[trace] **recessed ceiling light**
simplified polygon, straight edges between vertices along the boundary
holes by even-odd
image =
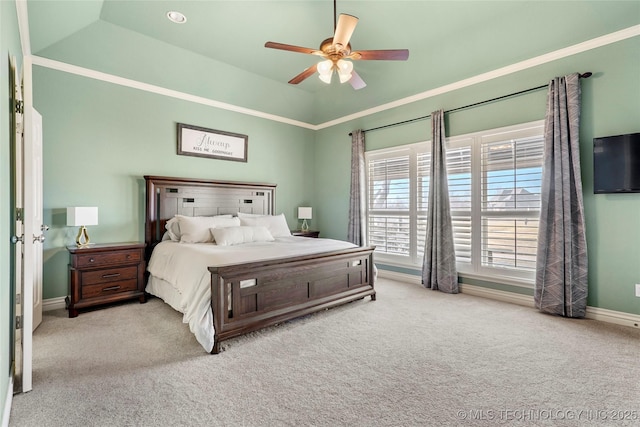
[[[187,20],[186,16],[179,12],[175,11],[170,11],[168,12],[167,13],[167,18],[171,21],[175,23],[181,24],[186,22]]]

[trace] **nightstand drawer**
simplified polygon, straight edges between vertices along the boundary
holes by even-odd
[[[134,262],[141,262],[141,250],[132,250],[130,251],[125,251],[106,253],[83,254],[77,256],[77,267],[81,268],[83,267],[98,266],[108,264],[114,264]]]
[[[82,299],[87,299],[97,297],[102,297],[123,292],[137,290],[138,284],[136,278],[132,279],[115,282],[92,285],[83,285],[81,291],[82,295]]]
[[[138,270],[137,266],[132,266],[128,267],[115,268],[107,269],[92,271],[81,272],[81,281],[83,288],[89,285],[101,284],[131,279],[136,279],[138,275]]]

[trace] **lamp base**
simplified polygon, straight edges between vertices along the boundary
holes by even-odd
[[[89,245],[90,239],[87,230],[85,226],[81,226],[79,230],[78,234],[76,238],[76,243],[78,247],[82,247],[87,246]]]
[[[301,225],[301,230],[306,232],[307,231],[309,230],[309,227],[306,219],[303,219],[302,226]]]

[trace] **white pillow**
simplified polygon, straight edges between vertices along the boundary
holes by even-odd
[[[165,226],[166,232],[162,240],[167,240],[166,236],[167,234],[170,239],[174,241],[180,241],[181,239],[180,225],[179,224],[178,217],[185,217],[178,214],[166,222]],[[209,218],[233,218],[233,215],[229,214],[225,214],[223,215],[217,215]]]
[[[285,217],[283,213],[271,216],[271,215],[246,216],[239,213],[239,218],[242,226],[263,226],[267,228],[273,237],[291,236],[291,233]]]
[[[165,225],[166,232],[169,236],[171,240],[176,241],[180,241],[180,230],[178,220],[175,215],[174,217],[169,220]]]
[[[275,240],[266,227],[262,226],[257,226],[253,227],[249,226],[235,226],[237,227],[216,228],[212,228],[211,232],[215,240],[217,245],[223,246],[227,246],[253,242],[266,242]]]
[[[221,217],[217,216],[211,217],[191,217],[180,215],[176,215],[180,229],[180,243],[209,243],[213,242],[213,237],[210,230],[211,228],[239,226],[240,222],[239,218],[229,217]]]

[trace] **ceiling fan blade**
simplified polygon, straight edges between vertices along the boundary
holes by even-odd
[[[356,51],[352,53],[348,57],[354,60],[407,60],[409,56],[409,50],[405,49],[395,49],[391,50],[364,50]]]
[[[306,69],[302,72],[293,78],[287,83],[291,84],[298,84],[312,75],[317,72],[317,64],[314,64]]]
[[[335,31],[333,39],[333,44],[335,45],[339,44],[344,48],[346,48],[358,22],[358,18],[354,16],[346,14],[340,14],[338,20]]]
[[[265,47],[269,48],[282,50],[315,55],[324,56],[324,52],[315,49],[280,43],[270,41],[265,43]]]
[[[352,76],[349,82],[353,88],[353,89],[358,90],[363,88],[366,87],[366,84],[360,76],[355,71],[352,71]]]

